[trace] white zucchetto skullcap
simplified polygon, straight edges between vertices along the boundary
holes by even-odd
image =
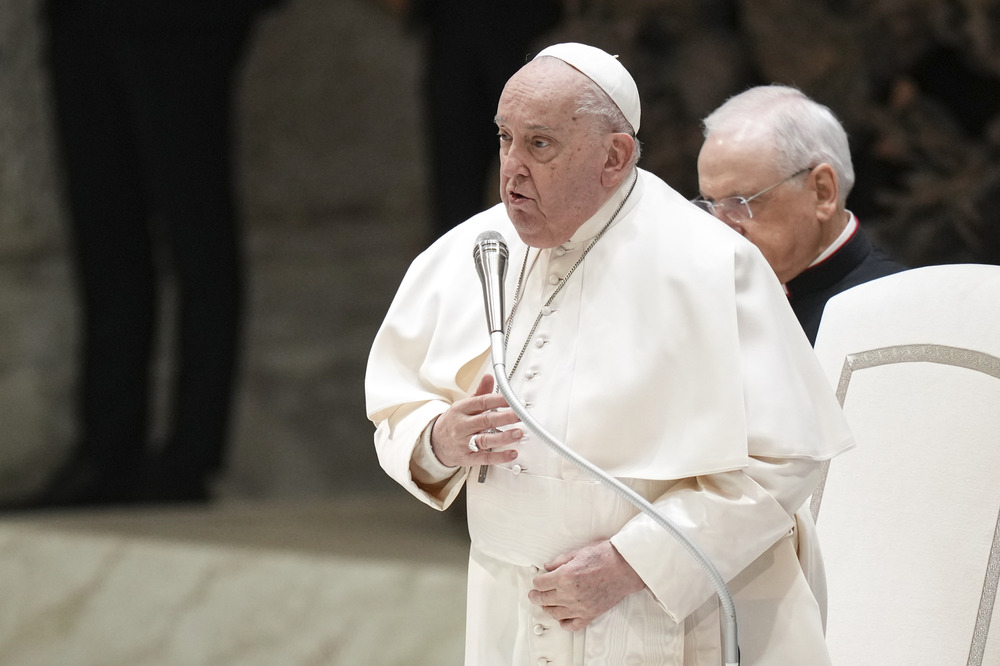
[[[638,90],[633,78],[617,58],[596,47],[578,43],[560,43],[544,49],[534,57],[550,56],[562,60],[588,77],[607,93],[619,108],[636,133],[639,129],[640,119],[640,104]]]

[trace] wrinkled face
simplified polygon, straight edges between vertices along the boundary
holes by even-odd
[[[569,240],[573,233],[596,212],[608,197],[608,192],[602,187],[601,175],[607,156],[606,138],[594,134],[595,120],[593,116],[576,113],[576,107],[581,85],[586,82],[585,76],[561,61],[543,58],[528,63],[508,81],[500,98],[496,118],[500,147],[500,194],[508,215],[522,240],[529,245],[541,248],[555,247]]]
[[[801,273],[825,248],[825,229],[817,217],[815,194],[810,187],[811,173],[791,179],[749,202],[753,217],[749,219],[723,221],[756,245],[781,281],[785,283]],[[760,137],[728,132],[710,134],[703,145],[697,163],[700,191],[703,198],[713,202],[736,196],[748,198],[792,174],[779,172],[773,165],[772,150]]]

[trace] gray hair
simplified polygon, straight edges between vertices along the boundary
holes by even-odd
[[[829,108],[813,100],[794,87],[777,85],[755,87],[732,97],[702,121],[705,138],[714,132],[734,129],[745,124],[757,124],[772,137],[776,151],[776,168],[789,174],[806,167],[814,167],[821,163],[829,163],[838,177],[839,185],[839,203],[843,207],[855,181],[855,176],[846,132],[840,122]]]
[[[577,112],[594,116],[597,121],[596,130],[599,134],[622,133],[630,135],[635,140],[635,149],[630,166],[634,166],[638,162],[641,152],[641,148],[632,125],[628,121],[619,107],[605,91],[588,77],[578,97],[577,106]]]
[[[577,112],[595,117],[596,121],[594,133],[600,136],[613,133],[624,133],[630,135],[635,140],[635,149],[629,166],[635,166],[639,159],[641,152],[641,146],[634,129],[618,106],[605,90],[587,76],[583,74],[583,82],[577,98]],[[540,57],[563,63],[569,67],[573,67],[560,59],[546,55]]]

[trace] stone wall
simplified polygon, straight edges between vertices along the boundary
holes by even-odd
[[[0,14],[0,498],[15,495],[41,481],[46,469],[35,462],[56,456],[73,432],[69,401],[72,374],[71,353],[75,316],[62,230],[55,161],[49,135],[46,89],[42,73],[41,36],[36,22],[37,2],[21,1],[7,4]]]

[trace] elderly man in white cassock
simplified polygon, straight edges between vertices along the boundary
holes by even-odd
[[[820,607],[799,562],[819,552],[800,509],[819,480],[822,463],[854,445],[835,398],[773,272],[753,245],[700,210],[654,175],[637,167],[640,104],[634,80],[616,58],[594,47],[568,43],[545,48],[508,81],[497,106],[501,202],[451,230],[412,262],[373,344],[366,379],[367,406],[379,459],[387,473],[421,501],[443,511],[466,486],[470,547],[465,664],[477,666],[613,664],[721,664],[719,601],[711,582],[691,553],[646,513],[538,440],[494,389],[490,345],[472,251],[483,231],[498,231],[510,246],[505,333],[510,387],[547,432],[648,500],[707,554],[734,594],[743,664],[828,664]]]

